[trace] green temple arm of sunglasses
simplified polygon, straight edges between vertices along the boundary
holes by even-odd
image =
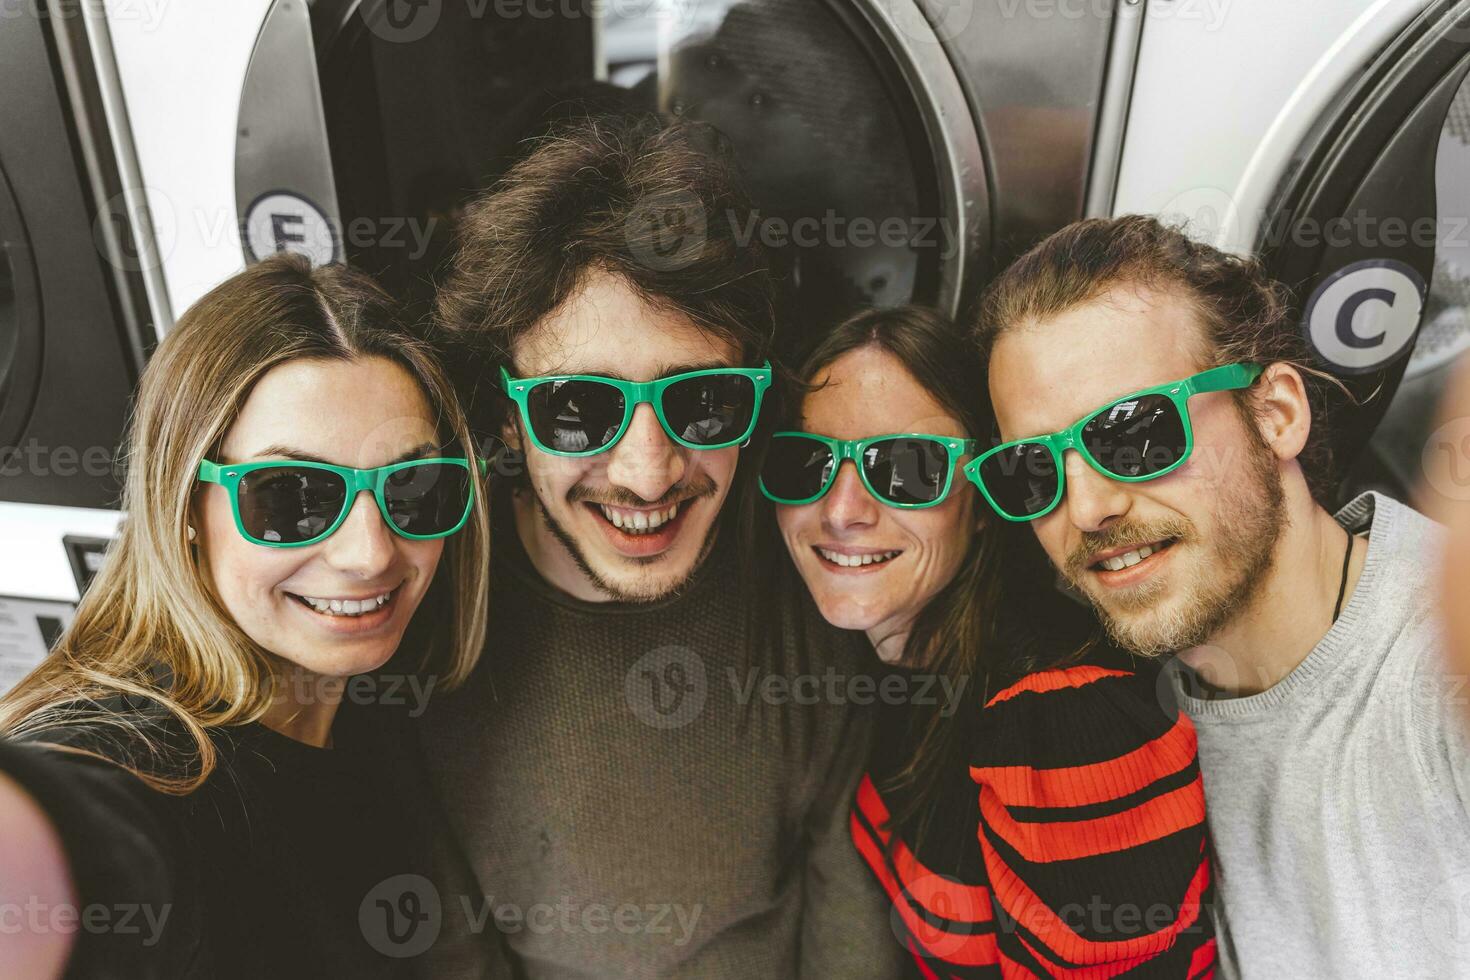
[[[1063,453],[1069,449],[1076,449],[1094,469],[1111,479],[1123,482],[1143,482],[1161,477],[1184,463],[1193,452],[1193,434],[1187,407],[1187,400],[1195,394],[1243,389],[1250,386],[1264,370],[1263,365],[1252,363],[1236,363],[1207,370],[1184,379],[1136,391],[1113,400],[1086,415],[1065,430],[1011,441],[997,446],[978,456],[964,467],[966,477],[979,488],[998,515],[1009,521],[1020,522],[1034,520],[1050,512],[1060,502],[1064,480]],[[1172,465],[1154,472],[1130,477],[1110,472],[1094,460],[1081,439],[1084,428],[1093,419],[1117,405],[1150,395],[1161,395],[1169,398],[1179,411],[1186,441],[1184,451]],[[1017,517],[1005,512],[992,498],[981,477],[981,468],[987,458],[1019,446],[1042,443],[1050,450],[1056,465],[1059,489],[1056,497],[1048,507],[1034,514]]]
[[[803,431],[781,431],[773,434],[772,438],[793,437],[814,441],[826,445],[833,454],[835,463],[827,481],[816,493],[804,499],[796,500],[777,497],[766,488],[763,477],[760,482],[761,493],[775,503],[798,507],[823,498],[835,481],[843,460],[851,460],[857,468],[863,484],[873,496],[885,505],[903,509],[920,509],[937,505],[947,498],[952,482],[955,467],[961,456],[975,452],[979,445],[979,441],[922,433],[901,433],[875,436],[857,440],[842,440]],[[942,444],[948,453],[945,485],[934,500],[913,504],[894,502],[876,491],[872,486],[861,464],[863,454],[871,444],[896,439],[921,439]]]
[[[291,460],[274,460],[237,464],[220,464],[204,458],[198,467],[198,479],[202,482],[220,485],[229,492],[233,514],[239,533],[250,541],[271,547],[292,547],[314,543],[328,537],[344,520],[358,494],[364,490],[373,492],[381,512],[384,505],[381,490],[389,476],[399,471],[427,464],[458,464],[470,468],[466,457],[434,457],[406,460],[367,470],[311,461]],[[248,533],[240,516],[238,493],[241,479],[250,472],[281,467],[318,470],[334,473],[343,479],[348,489],[343,510],[334,523],[320,535],[303,542],[277,542],[261,541]],[[463,520],[449,533],[424,536],[410,534],[395,526],[383,515],[395,533],[412,539],[442,537],[459,529],[468,517],[468,506]],[[488,473],[490,460],[476,457],[481,476]],[[472,483],[470,502],[473,501],[474,488]]]
[[[504,365],[500,369],[502,388],[517,406],[532,440],[541,451],[557,456],[588,456],[611,449],[621,438],[628,426],[637,405],[645,403],[651,404],[660,423],[675,441],[689,448],[702,450],[724,448],[743,441],[750,436],[757,422],[763,396],[771,383],[772,366],[768,359],[761,368],[738,368],[730,367],[705,369],[677,374],[647,382],[637,382],[604,376],[572,374],[514,378]],[[622,424],[615,436],[596,451],[570,453],[545,446],[536,435],[529,419],[527,401],[532,389],[541,384],[566,381],[583,381],[604,384],[615,388],[623,395],[625,406]],[[737,438],[715,445],[702,445],[689,442],[678,436],[664,414],[661,395],[672,384],[695,378],[715,375],[733,375],[748,378],[754,386],[754,403],[750,427]]]

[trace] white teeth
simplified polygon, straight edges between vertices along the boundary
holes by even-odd
[[[317,612],[329,615],[352,617],[376,610],[384,605],[392,597],[392,591],[378,596],[362,600],[351,600],[329,599],[305,596],[300,597]]]
[[[650,533],[677,516],[679,505],[675,504],[663,511],[632,511],[615,508],[604,504],[599,506],[605,518],[616,527],[628,533],[635,534]]]
[[[1107,570],[1117,571],[1136,564],[1161,549],[1146,545],[1132,551],[1109,558],[1104,559],[1099,563]]]
[[[883,553],[871,553],[860,555],[849,555],[821,548],[816,548],[820,555],[826,560],[843,567],[859,567],[876,563],[882,563],[890,560],[902,552],[896,550]]]

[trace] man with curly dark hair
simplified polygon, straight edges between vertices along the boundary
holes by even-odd
[[[769,607],[759,602],[749,532],[758,456],[768,429],[760,409],[772,384],[771,347],[776,321],[773,281],[758,245],[739,237],[751,210],[713,130],[643,118],[603,117],[559,127],[467,211],[458,234],[458,253],[438,299],[439,323],[464,346],[461,368],[479,379],[477,409],[518,460],[495,491],[491,637],[482,665],[461,692],[437,702],[424,718],[430,765],[497,924],[529,977],[851,978],[896,976],[901,950],[889,926],[887,904],[851,846],[845,816],[869,745],[867,716],[847,699],[788,696],[831,671],[846,678],[868,669],[861,636],[826,627],[797,588]]]

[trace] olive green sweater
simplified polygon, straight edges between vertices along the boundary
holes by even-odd
[[[745,640],[746,603],[753,600],[723,539],[680,595],[648,604],[584,603],[556,589],[536,574],[502,510],[492,588],[492,627],[484,658],[466,687],[434,700],[422,721],[430,772],[484,894],[459,902],[502,931],[528,978],[882,978],[899,976],[902,960],[883,894],[853,848],[847,825],[849,805],[868,750],[871,705],[851,680],[878,665],[863,635],[835,630],[821,621],[799,583],[768,615],[780,617],[781,648],[764,663],[750,663]]]

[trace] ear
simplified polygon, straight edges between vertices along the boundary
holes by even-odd
[[[523,437],[521,427],[521,422],[517,412],[508,412],[501,425],[500,432],[500,437],[507,446],[519,453],[524,453]]]
[[[1266,444],[1280,461],[1294,460],[1306,446],[1311,426],[1311,412],[1304,379],[1296,368],[1284,362],[1276,362],[1267,367],[1250,394],[1253,421]]]

